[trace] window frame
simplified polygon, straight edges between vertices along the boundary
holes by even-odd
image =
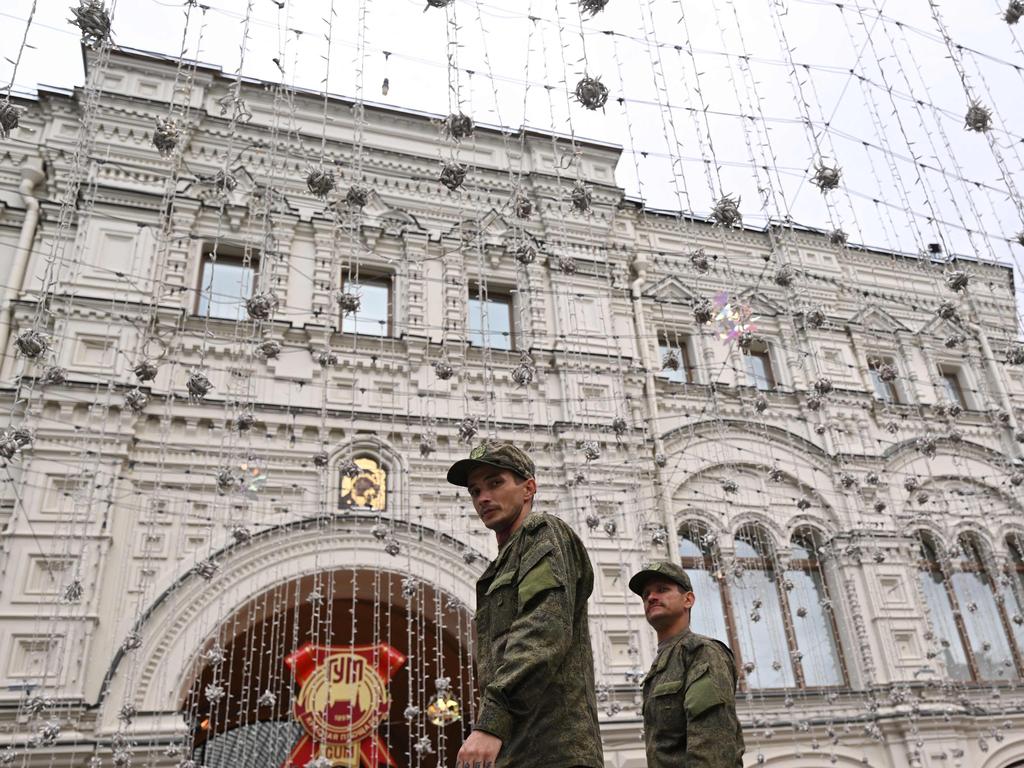
[[[656,376],[672,384],[686,385],[698,383],[694,361],[693,339],[691,334],[661,331],[658,335],[659,368]],[[671,349],[679,352],[681,358],[679,372],[681,376],[679,380],[666,373],[663,363],[666,356]],[[673,370],[670,374],[676,374]]]
[[[919,543],[919,556],[917,564],[919,570],[941,575],[944,588],[971,679],[962,681],[968,684],[988,686],[1014,682],[1018,685],[1024,682],[1024,649],[1019,648],[1005,608],[1005,602],[995,587],[996,583],[990,568],[986,564],[980,539],[972,532],[961,533],[957,539],[957,547],[966,552],[969,546],[974,554],[967,560],[959,558],[958,567],[960,571],[982,574],[986,585],[991,592],[1000,618],[1000,624],[1010,650],[1017,677],[1016,681],[982,677],[968,630],[963,618],[962,608],[951,578],[952,569],[949,558],[940,555],[937,538],[928,531],[917,531],[916,538]],[[934,561],[923,557],[926,545],[934,555]]]
[[[1009,590],[1015,595],[1018,607],[1024,612],[1024,534],[1012,532],[1006,535],[1004,542],[1009,555],[1005,562],[1004,573],[1010,580]],[[1021,661],[1024,662],[1024,639],[1018,640],[1017,632],[1010,626],[1008,626],[1011,638],[1021,656]],[[1000,606],[1005,612],[1005,600],[1000,601]]]
[[[1021,591],[1024,592],[1024,534],[1016,533],[1008,533],[1005,539],[1006,546],[1010,556],[1007,561],[1007,570],[1012,574],[1016,574]],[[1018,597],[1024,602],[1024,593]]]
[[[965,658],[970,676],[970,680],[964,682],[979,682],[979,676],[976,662],[963,619],[959,609],[958,601],[952,587],[951,581],[948,577],[948,570],[938,549],[938,542],[932,534],[926,531],[919,531],[916,536],[919,545],[918,552],[917,568],[919,572],[936,573],[940,574],[958,636]],[[934,555],[934,560],[925,556],[926,546]],[[928,629],[933,630],[934,625]]]
[[[971,400],[968,399],[963,370],[959,365],[944,363],[939,363],[937,367],[943,394],[946,400],[959,406],[964,410],[973,410]],[[957,399],[949,397],[951,383]]]
[[[395,273],[367,271],[359,274],[347,275],[342,274],[341,287],[343,291],[351,286],[355,286],[357,294],[362,286],[371,285],[384,285],[387,290],[387,303],[385,327],[382,333],[369,333],[358,331],[358,321],[354,328],[349,330],[345,330],[345,320],[350,314],[355,318],[359,313],[340,313],[339,322],[339,329],[341,333],[368,338],[395,338],[393,333],[395,322]]]
[[[259,258],[243,247],[214,243],[203,242],[201,248],[193,312],[194,316],[209,320],[222,320],[230,322],[246,321],[248,317],[245,307],[246,301],[258,292],[259,271]],[[207,264],[214,266],[218,264],[231,264],[251,271],[251,283],[248,297],[239,297],[238,302],[239,311],[237,317],[228,317],[210,314],[210,308],[214,303],[212,281],[207,299],[207,309],[204,313],[201,308],[206,290],[205,281]]]
[[[748,533],[760,546],[753,547],[762,554],[757,557],[733,557],[734,564],[748,566],[753,563],[756,570],[771,571],[770,578],[775,587],[793,680],[793,686],[752,688],[748,685],[730,586],[727,579],[719,580],[719,588],[725,627],[736,665],[740,689],[746,691],[778,691],[791,689],[806,692],[850,688],[850,675],[834,610],[821,609],[828,614],[828,626],[832,633],[842,682],[832,685],[807,685],[802,660],[797,658],[798,646],[788,593],[784,586],[785,572],[789,570],[817,571],[821,577],[821,586],[824,598],[831,602],[832,598],[827,576],[818,558],[804,559],[786,559],[785,563],[780,562],[777,552],[764,528],[755,524],[746,524],[737,529],[733,535],[733,541]],[[678,562],[684,569],[701,570],[714,574],[716,570],[711,548],[701,546],[702,557],[676,555]],[[697,541],[708,532],[701,522],[685,521],[678,527],[679,537]],[[818,551],[817,530],[802,527],[792,535],[791,542],[799,535],[811,536],[814,542],[813,553]]]
[[[770,392],[779,388],[779,379],[774,368],[771,346],[767,341],[759,342],[755,341],[748,350],[742,350],[744,361],[744,373],[746,377],[746,385],[762,392]],[[747,362],[747,358],[755,358],[763,360],[765,367],[766,375],[765,380],[768,386],[764,387],[758,386],[759,378],[753,375]]]
[[[985,560],[983,544],[974,532],[963,532],[957,538],[957,547],[965,556],[959,557],[957,565],[959,571],[964,572],[981,574],[986,586],[992,594],[1000,620],[1001,625],[1014,663],[1018,684],[1024,683],[1024,666],[1009,617],[1006,612],[1005,601],[996,589],[996,581]],[[1002,682],[998,679],[983,679],[977,672],[977,662],[974,658],[974,650],[970,642],[970,637],[965,622],[963,628],[966,643],[965,647],[974,664],[973,681],[983,685]],[[962,621],[962,610],[951,578],[947,583],[947,591],[951,594],[955,616]],[[968,548],[972,550],[969,557],[965,557],[968,553]]]
[[[734,544],[744,534],[749,534],[756,544],[763,544],[770,548],[770,552],[766,553],[760,548],[748,542],[760,555],[756,557],[734,555],[734,564],[744,566],[744,570],[770,571],[770,580],[774,585],[780,608],[783,633],[786,639],[788,660],[793,676],[793,688],[797,690],[806,690],[806,684],[801,665],[794,656],[795,644],[795,635],[789,618],[790,608],[786,591],[780,582],[780,572],[776,550],[766,532],[761,526],[746,524],[737,528],[733,535]],[[748,685],[745,671],[741,672],[740,687],[747,691],[764,691],[787,690],[787,686],[770,688],[766,687],[753,688]],[[741,671],[743,670],[742,646],[738,643],[738,633],[734,652]]]
[[[713,578],[717,570],[714,562],[713,547],[701,545],[700,540],[710,533],[710,529],[701,523],[694,521],[685,521],[679,525],[677,530],[680,537],[697,542],[702,553],[701,557],[685,556],[676,552],[676,557],[683,570],[706,570]],[[734,652],[734,659],[739,679],[743,680],[742,665],[738,651],[738,636],[733,618],[732,602],[726,578],[716,579],[718,582],[726,631],[730,647]]]
[[[833,601],[826,573],[818,556],[820,533],[812,528],[799,528],[789,537],[790,550],[798,539],[810,538],[811,547],[799,544],[811,554],[811,558],[787,558],[782,573],[783,580],[787,570],[802,571],[809,574],[818,573],[821,578],[821,586],[824,597],[832,607]],[[826,688],[850,688],[850,678],[834,608],[825,609],[822,605],[822,611],[827,614],[830,628],[832,632],[842,682],[834,686],[807,686],[803,670],[803,662],[794,660],[795,669],[794,673],[797,677],[796,666],[799,666],[799,678],[805,680],[801,690],[822,690]],[[786,611],[784,617],[787,627],[787,636],[791,636],[792,650],[799,650],[796,646],[796,632],[793,623],[793,615],[788,598],[788,591],[783,588],[779,591],[783,593]]]
[[[467,287],[466,342],[468,346],[478,349],[488,349],[492,351],[513,352],[518,349],[518,329],[516,321],[516,297],[513,289],[502,286],[490,286],[483,282],[470,282]],[[474,300],[479,301],[483,305],[489,303],[501,304],[507,306],[509,322],[508,339],[509,346],[505,348],[499,348],[486,344],[483,340],[495,332],[486,330],[482,327],[474,331],[471,326],[470,319],[470,302]],[[477,343],[471,338],[474,332],[478,333],[481,339],[481,343]],[[481,327],[483,324],[483,311],[481,311]]]
[[[878,373],[878,368],[886,364],[892,365],[898,369],[895,359],[890,356],[878,355],[869,355],[867,361],[869,374],[873,387],[874,398],[888,405],[899,405],[904,404],[901,391],[896,381],[886,382],[881,379]],[[889,394],[888,398],[881,395],[883,390]]]

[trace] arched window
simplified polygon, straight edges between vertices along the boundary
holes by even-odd
[[[696,524],[684,524],[679,531],[679,552],[681,564],[691,581],[696,600],[691,612],[691,628],[695,632],[715,638],[731,646],[733,645],[727,625],[723,589],[720,581],[717,577],[717,568],[714,562],[711,544],[712,538],[707,529]]]
[[[806,687],[837,686],[846,684],[846,675],[838,642],[831,601],[819,557],[819,539],[813,531],[798,531],[792,538],[790,555],[784,582],[792,632],[799,653],[795,663]]]
[[[948,675],[957,680],[971,680],[975,675],[967,653],[965,640],[966,634],[963,624],[953,607],[955,598],[949,589],[933,537],[922,531],[919,535],[919,578],[929,612],[934,639],[939,644]]]
[[[961,616],[977,680],[1018,679],[1018,658],[1009,640],[1009,620],[1002,605],[997,601],[993,583],[985,563],[981,543],[975,535],[965,534],[959,538],[957,556],[953,562],[954,569],[950,575],[952,595]]]
[[[1009,556],[1008,560],[1006,578],[1001,580],[1004,603],[1009,619],[1011,628],[1016,642],[1018,654],[1024,655],[1024,537],[1018,534],[1012,534],[1006,538],[1006,544]]]
[[[737,532],[734,540],[737,575],[731,587],[731,595],[736,621],[738,648],[734,647],[744,668],[746,685],[750,688],[780,688],[793,687],[798,683],[793,661],[793,650],[784,604],[785,597],[778,587],[771,544],[761,529],[754,526],[745,526]]]
[[[813,531],[805,530],[794,535],[787,569],[779,575],[775,553],[767,533],[755,525],[744,526],[735,534],[735,578],[721,579],[708,529],[697,523],[685,523],[679,530],[679,558],[692,583],[696,599],[691,617],[693,631],[713,637],[730,645],[743,672],[743,685],[749,689],[802,688],[844,685],[848,683],[832,611],[832,605],[820,560],[819,543]]]

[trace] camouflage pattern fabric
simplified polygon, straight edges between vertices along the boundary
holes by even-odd
[[[491,441],[483,441],[471,451],[468,458],[457,461],[449,469],[447,476],[448,482],[463,487],[467,487],[469,474],[475,469],[483,465],[491,466],[500,469],[506,469],[525,479],[534,478],[536,469],[533,461],[525,452],[512,443],[502,443]]]
[[[687,630],[672,640],[658,655],[643,684],[643,717],[648,768],[743,768],[744,742],[735,707],[735,695],[737,676],[733,654],[729,648],[718,641]]]
[[[587,601],[593,590],[593,569],[582,542],[564,521],[536,511],[527,517],[477,583],[477,662],[482,704],[474,728],[491,734],[504,741],[495,768],[603,768],[604,761],[598,722]]]

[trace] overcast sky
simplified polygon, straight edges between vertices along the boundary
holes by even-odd
[[[349,96],[361,94],[370,101],[445,115],[457,104],[480,122],[558,130],[623,146],[618,183],[653,207],[705,212],[722,192],[741,196],[744,220],[755,226],[788,213],[799,223],[824,229],[841,226],[855,242],[909,251],[937,241],[960,253],[1007,261],[1024,251],[1005,242],[1024,227],[1006,184],[1024,185],[1018,127],[1024,125],[1022,25],[1010,27],[1001,18],[1000,0],[935,0],[975,95],[994,111],[994,153],[985,136],[963,130],[968,97],[926,0],[860,0],[860,5],[811,0],[611,0],[603,13],[584,19],[570,0],[456,0],[449,9],[424,8],[425,0],[282,0],[211,0],[191,9],[176,0],[118,0],[114,12],[114,39],[120,45],[178,55],[185,34],[187,55],[246,75]],[[83,82],[77,29],[67,23],[69,0],[39,0],[16,78],[15,91],[32,93],[38,83],[69,87]],[[0,5],[0,49],[12,60],[18,53],[33,0],[4,0]],[[609,86],[611,96],[604,110],[588,113],[570,95],[585,70]],[[808,181],[817,158],[842,169],[842,187],[825,197]],[[1,82],[10,82],[12,62],[0,62]],[[326,38],[331,7],[335,13],[329,50]],[[930,170],[911,162],[914,153]],[[797,66],[794,78],[786,48]]]

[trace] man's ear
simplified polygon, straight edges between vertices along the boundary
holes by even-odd
[[[527,494],[526,499],[531,501],[537,493],[537,484],[535,478],[528,478],[525,483],[525,490]]]
[[[685,592],[683,596],[683,608],[691,608],[695,603],[695,594],[692,592]]]

